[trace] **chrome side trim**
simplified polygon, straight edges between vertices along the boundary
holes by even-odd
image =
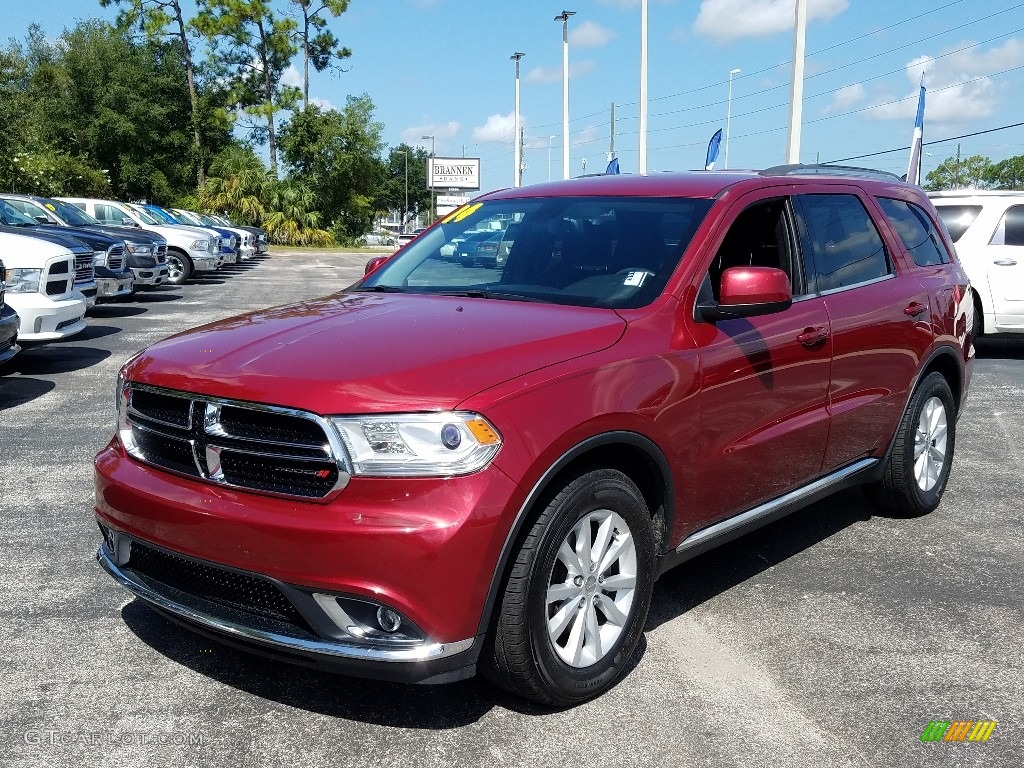
[[[162,609],[189,621],[244,641],[274,646],[295,652],[319,654],[362,661],[393,662],[422,662],[447,657],[469,650],[476,638],[470,638],[450,643],[431,642],[414,648],[384,648],[377,646],[362,646],[324,640],[311,640],[258,629],[235,623],[189,606],[182,605],[155,591],[123,571],[113,561],[105,550],[105,545],[101,545],[96,556],[99,563],[110,576],[138,597]]]
[[[841,483],[856,474],[876,465],[879,459],[866,458],[845,467],[810,484],[797,489],[745,512],[695,532],[681,542],[674,551],[678,554],[705,544],[710,540],[744,527],[762,518],[770,516],[780,509],[815,495],[830,487]]]

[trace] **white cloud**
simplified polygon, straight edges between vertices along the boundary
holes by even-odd
[[[324,110],[334,110],[335,106],[328,100],[315,97],[310,97],[310,103]]]
[[[717,42],[727,42],[750,37],[765,37],[794,29],[795,0],[702,0],[698,16],[693,26],[695,32],[711,38]],[[849,0],[808,0],[807,7],[808,20],[833,18],[846,10],[849,4]]]
[[[600,137],[600,129],[595,126],[588,126],[570,138],[570,146],[579,146],[589,144],[597,141]]]
[[[545,83],[552,82],[560,82],[563,78],[561,65],[556,67],[537,67],[529,71],[525,78],[527,82]],[[592,60],[587,59],[582,61],[574,62],[570,61],[570,66],[569,70],[570,78],[574,78],[590,72],[595,69],[596,63]]]
[[[917,108],[918,86],[923,72],[927,89],[925,118],[926,122],[961,123],[991,116],[1004,96],[990,75],[1024,64],[1024,40],[1013,38],[1002,45],[983,51],[975,49],[961,50],[973,44],[969,40],[949,47],[940,52],[939,57],[919,56],[907,63],[905,71],[910,85],[909,92],[902,97],[890,95],[876,98],[876,106],[866,113],[868,117],[881,120],[912,120]]]
[[[473,141],[480,143],[484,142],[499,141],[512,143],[514,135],[514,113],[510,112],[506,115],[495,114],[489,116],[483,126],[475,127],[472,132]]]
[[[835,91],[832,102],[822,110],[824,114],[838,113],[848,111],[855,107],[865,98],[865,89],[861,83],[855,83],[839,89]]]
[[[289,65],[283,72],[280,81],[282,85],[289,86],[302,89],[304,82],[302,74],[294,65]]]
[[[597,47],[605,45],[616,35],[614,30],[600,25],[592,21],[588,20],[569,29],[569,41],[570,45],[582,47]]]
[[[459,131],[462,125],[455,121],[439,124],[426,124],[408,127],[402,131],[401,136],[404,142],[412,146],[422,146],[430,149],[430,139],[423,139],[422,136],[433,136],[436,153],[440,153],[440,146],[443,141],[453,138]]]

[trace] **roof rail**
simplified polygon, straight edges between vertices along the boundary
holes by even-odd
[[[890,181],[905,181],[902,177],[892,173],[875,169],[839,165],[817,164],[787,164],[772,167],[759,171],[760,175],[767,176],[808,175],[838,176],[879,179]]]

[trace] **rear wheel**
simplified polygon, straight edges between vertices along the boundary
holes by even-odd
[[[483,673],[498,685],[527,698],[554,706],[572,706],[597,696],[615,684],[640,639],[650,602],[654,572],[655,550],[651,517],[638,487],[622,472],[607,469],[590,471],[573,480],[549,502],[521,545],[503,594],[482,661]]]
[[[167,282],[172,285],[181,285],[187,281],[192,274],[193,270],[193,265],[191,260],[185,252],[169,250],[167,256],[167,264],[169,272],[169,276]]]
[[[947,483],[954,453],[956,418],[955,403],[948,382],[940,373],[932,372],[922,381],[915,391],[901,420],[893,449],[881,481],[866,487],[866,492],[874,504],[884,510],[893,513],[914,516],[926,514],[937,507]]]

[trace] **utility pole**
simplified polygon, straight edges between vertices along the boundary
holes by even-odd
[[[609,163],[615,158],[615,106],[616,106],[614,102],[611,103],[610,118],[610,142],[607,160]]]
[[[515,186],[518,187],[522,185],[522,175],[527,166],[524,153],[525,147],[525,129],[521,127],[518,142],[518,152],[519,162],[517,167],[516,182]]]
[[[794,164],[799,164],[802,114],[802,103],[807,10],[807,0],[796,0],[795,9],[795,23],[793,65],[791,90],[790,118],[787,153],[787,163]]]
[[[641,41],[639,117],[639,173],[643,175],[647,174],[647,140],[648,118],[648,0],[641,0]]]
[[[522,157],[521,153],[522,147],[521,135],[520,102],[520,63],[521,59],[525,54],[521,52],[516,52],[510,57],[515,63],[515,96],[514,119],[514,140],[515,144],[514,161],[514,181],[513,186],[517,187],[521,186],[522,171]]]

